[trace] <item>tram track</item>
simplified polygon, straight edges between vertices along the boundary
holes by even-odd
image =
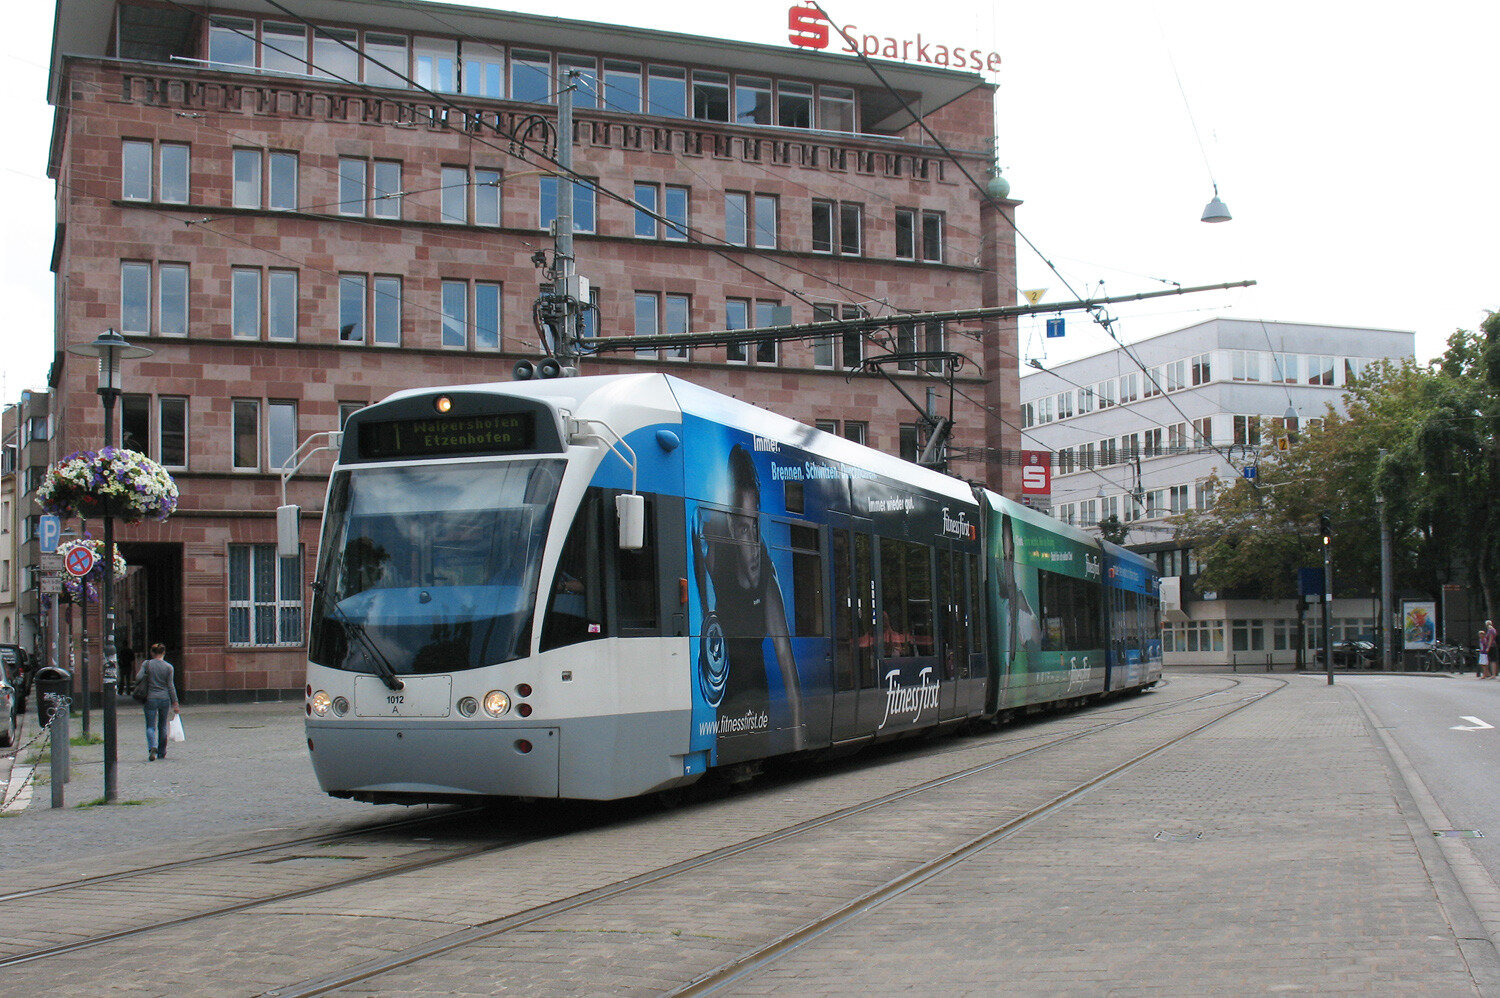
[[[1068,734],[1048,742],[730,846],[603,887],[472,926],[391,955],[343,969],[337,973],[265,992],[261,998],[306,998],[333,993],[399,969],[414,967],[426,961],[612,901],[833,825],[951,785],[1045,751],[1192,703],[1218,696],[1241,684],[1233,679],[1230,686],[1156,708],[1138,716]],[[1049,800],[1022,815],[974,837],[938,858],[899,875],[841,907],[695,980],[675,994],[707,993],[747,972],[856,915],[938,875],[971,854],[1018,831],[1139,764],[1269,695],[1263,694],[1245,698],[1188,731],[1144,751],[1104,773]]]
[[[502,935],[652,888],[843,822],[848,822],[1049,751],[1163,714],[1213,708],[1212,698],[1222,698],[1240,684],[1236,679],[1226,687],[1154,706],[1129,704],[1129,715],[1090,725],[994,758],[761,835],[613,883],[493,918],[402,950],[393,956],[357,964],[330,976],[265,992],[278,997],[321,994]],[[251,897],[138,925],[130,925],[63,943],[0,956],[0,968],[8,968],[202,922],[459,863],[477,860],[488,854],[533,844],[549,837],[546,833],[456,848],[348,876]],[[271,853],[348,840],[352,836],[377,834],[443,817],[425,816],[351,833],[314,836],[183,860],[178,867],[211,867],[216,862],[233,863]],[[152,890],[147,880],[132,884],[133,878],[149,878],[161,868],[131,871],[7,895],[0,902],[21,900],[43,894],[129,884],[136,890]],[[1194,731],[1261,698],[1262,694],[1242,699]],[[968,745],[961,751],[983,750],[983,745]]]

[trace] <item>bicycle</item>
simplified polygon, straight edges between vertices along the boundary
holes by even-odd
[[[1435,642],[1428,648],[1428,670],[1436,671],[1440,670],[1449,671],[1462,668],[1463,650],[1457,646],[1447,645],[1440,642]]]

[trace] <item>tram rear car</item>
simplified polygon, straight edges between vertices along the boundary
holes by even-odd
[[[1002,708],[1104,691],[1102,549],[1079,532],[957,481],[671,377],[644,373],[401,393],[352,416],[330,484],[311,618],[308,735],[315,773],[327,793],[369,801],[414,801],[488,795],[614,799],[682,785],[720,766],[750,769],[770,756],[858,744],[993,715]],[[1010,529],[1013,581],[996,583],[1006,552],[996,532]],[[1096,616],[1085,626],[1055,620],[1082,607]]]

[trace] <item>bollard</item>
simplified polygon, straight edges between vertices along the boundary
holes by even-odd
[[[60,808],[64,807],[64,784],[69,780],[69,721],[70,699],[57,693],[44,694],[52,701],[51,717],[49,721],[50,753],[51,808]]]

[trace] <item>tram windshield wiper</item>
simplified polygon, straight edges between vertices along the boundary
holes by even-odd
[[[404,684],[398,677],[395,669],[387,658],[369,637],[365,626],[349,618],[338,604],[328,599],[321,582],[313,582],[313,588],[317,597],[325,602],[330,612],[329,617],[339,623],[345,633],[358,644],[375,667],[376,674],[391,691],[398,691],[404,689]]]

